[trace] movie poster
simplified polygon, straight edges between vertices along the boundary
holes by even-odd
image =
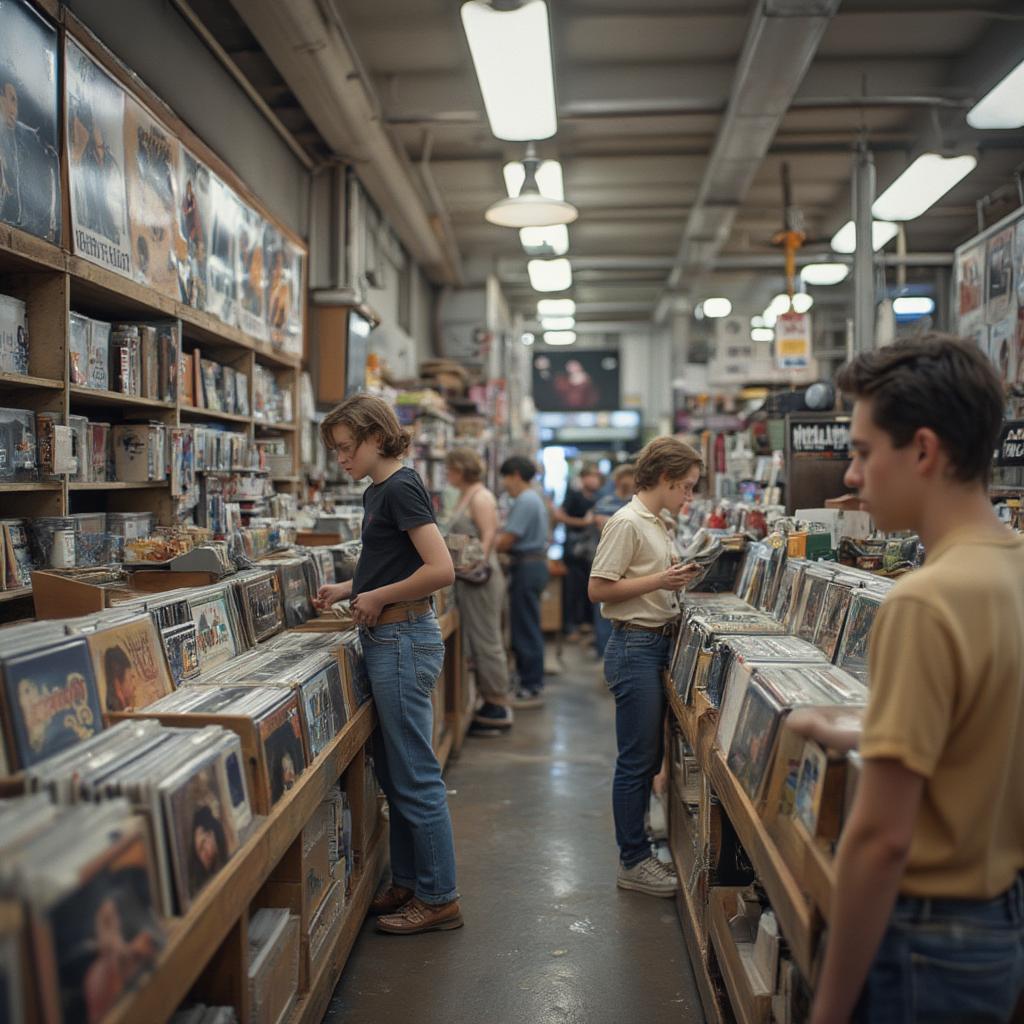
[[[127,623],[92,633],[87,637],[101,703],[105,712],[123,712],[141,709],[172,692],[174,687],[161,642],[152,618],[147,614]]]
[[[1012,382],[1016,380],[1017,372],[1016,359],[1017,355],[1016,336],[1016,318],[1008,317],[991,326],[989,336],[989,357],[1001,379],[1005,382]]]
[[[276,227],[268,223],[265,227],[264,238],[264,262],[266,270],[266,306],[270,340],[275,347],[284,348],[292,304],[292,291],[290,279],[292,268],[289,260],[284,237]]]
[[[130,229],[134,274],[136,280],[177,301],[187,301],[185,270],[187,260],[186,243],[179,230],[178,213],[178,174],[180,157],[178,141],[131,98],[125,99],[125,147],[126,191],[130,216]]]
[[[128,276],[132,274],[131,249],[124,176],[124,94],[120,87],[101,70],[72,39],[68,37],[66,47],[67,139],[74,253]]]
[[[207,310],[229,325],[236,325],[238,321],[238,308],[236,282],[236,258],[237,236],[241,219],[241,205],[231,189],[211,173],[210,178],[210,191],[212,215],[212,226],[210,230],[210,244],[207,259]]]
[[[1009,313],[1010,301],[1014,294],[1013,279],[1013,250],[1014,232],[1012,227],[997,233],[987,241],[987,286],[986,321],[990,324],[995,324],[1006,319]]]
[[[61,200],[58,138],[57,31],[22,0],[0,0],[0,221],[55,243],[61,242]]]
[[[1013,258],[1013,268],[1016,296],[1018,309],[1024,308],[1024,217],[1015,224],[1014,235]]]
[[[186,257],[182,272],[185,296],[184,301],[198,310],[207,310],[207,291],[209,236],[212,224],[211,171],[182,145],[180,149],[178,198],[179,202],[179,230],[186,246]]]
[[[957,287],[958,293],[957,306],[961,332],[967,332],[968,324],[982,309],[985,284],[985,247],[979,244],[959,254],[957,261]]]
[[[264,341],[269,338],[265,304],[266,290],[265,257],[264,248],[266,224],[262,216],[242,203],[237,239],[237,267],[236,280],[239,288],[238,303],[238,322],[241,329],[251,336]]]

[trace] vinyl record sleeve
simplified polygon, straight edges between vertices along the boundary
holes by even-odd
[[[174,685],[160,638],[152,618],[147,614],[143,614],[130,622],[89,634],[88,642],[101,703],[106,712],[121,712],[142,709],[173,691]]]

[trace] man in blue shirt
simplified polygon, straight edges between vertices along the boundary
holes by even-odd
[[[516,657],[520,681],[515,696],[514,705],[521,708],[542,706],[543,701],[540,695],[543,688],[544,640],[541,625],[541,596],[549,580],[546,549],[548,544],[549,516],[543,498],[530,484],[536,474],[536,464],[523,456],[514,456],[504,461],[499,470],[504,490],[514,499],[509,515],[496,543],[497,550],[509,554],[511,561],[510,584],[510,618],[512,647]]]

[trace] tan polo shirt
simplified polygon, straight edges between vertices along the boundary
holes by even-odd
[[[864,758],[895,758],[926,781],[901,892],[911,896],[986,899],[1007,890],[1024,867],[1024,539],[1000,527],[985,531],[956,530],[929,552],[925,566],[900,580],[883,602],[872,630],[869,649],[871,689],[861,748]]]
[[[603,528],[590,575],[612,581],[641,577],[662,572],[669,567],[676,556],[674,546],[666,524],[646,508],[636,495],[630,502],[616,513]],[[657,590],[637,598],[620,602],[604,602],[601,612],[605,618],[655,627],[663,626],[679,615],[679,604],[675,592]]]

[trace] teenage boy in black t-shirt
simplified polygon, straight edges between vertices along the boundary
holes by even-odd
[[[364,495],[363,546],[353,581],[321,587],[317,603],[321,608],[351,596],[354,617],[359,625],[366,667],[381,729],[375,735],[375,769],[389,799],[392,884],[378,894],[371,905],[381,931],[398,934],[459,928],[463,922],[456,888],[454,845],[444,783],[432,745],[433,713],[431,694],[443,665],[444,647],[429,595],[455,581],[451,558],[436,523],[429,496],[416,471],[401,464],[410,442],[389,405],[377,397],[362,394],[351,397],[329,413],[321,425],[321,436],[328,448],[336,451],[340,466],[356,481],[368,476],[373,482]]]

